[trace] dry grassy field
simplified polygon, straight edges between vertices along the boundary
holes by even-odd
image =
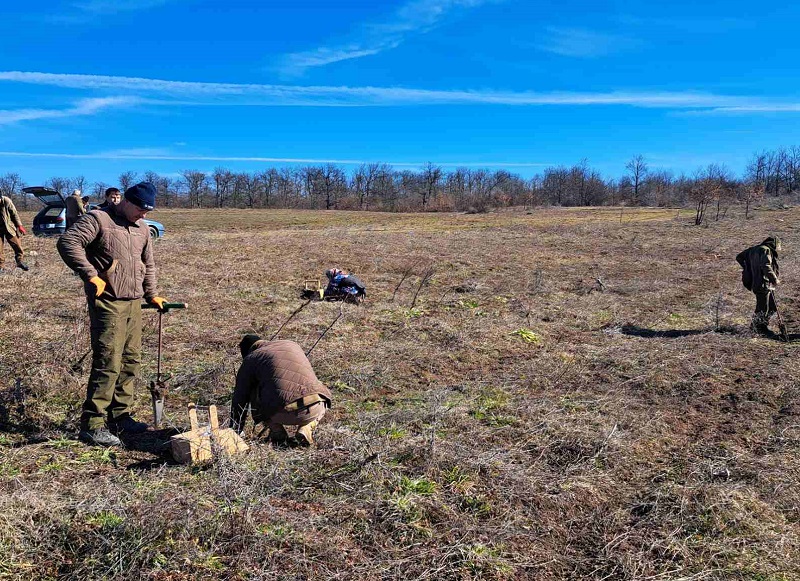
[[[692,212],[648,209],[533,209],[477,215],[224,210],[155,212],[168,234],[155,245],[162,295],[191,305],[165,318],[165,369],[172,374],[167,410],[169,425],[184,429],[186,403],[227,407],[240,357],[236,344],[246,331],[270,336],[299,305],[302,282],[335,265],[359,274],[369,289],[364,305],[343,305],[343,317],[313,350],[309,359],[336,397],[311,449],[273,448],[248,429],[249,453],[197,467],[176,466],[158,447],[162,432],[113,450],[87,447],[76,440],[78,416],[88,373],[88,360],[76,372],[71,367],[88,348],[88,320],[79,282],[59,260],[53,239],[24,238],[32,271],[0,275],[0,579],[701,579],[800,580],[800,414],[797,345],[751,335],[748,326],[755,298],[742,288],[735,253],[774,232],[785,239],[780,300],[791,325],[800,274],[799,209],[757,211],[751,221],[734,211],[706,227],[695,227]],[[339,311],[339,303],[311,303],[279,335],[309,348]],[[146,312],[144,376],[136,399],[139,419],[152,420],[146,382],[155,374],[156,314]]]

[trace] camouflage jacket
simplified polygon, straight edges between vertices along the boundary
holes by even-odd
[[[748,248],[737,255],[736,259],[742,268],[742,282],[745,287],[755,293],[761,293],[766,292],[778,282],[779,278],[778,252],[776,248],[778,241],[771,237],[766,239],[759,245]]]

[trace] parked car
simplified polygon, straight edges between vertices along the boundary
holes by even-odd
[[[58,191],[44,187],[37,186],[24,188],[23,192],[34,196],[45,205],[33,219],[33,234],[39,236],[58,235],[63,234],[66,228],[66,205],[64,196]],[[148,227],[151,238],[157,239],[163,236],[165,232],[164,225],[156,221],[145,219],[145,223]],[[95,204],[89,204],[89,210],[99,207]]]

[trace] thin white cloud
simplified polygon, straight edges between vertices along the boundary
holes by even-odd
[[[10,110],[0,110],[0,126],[13,124],[24,121],[46,119],[55,119],[94,115],[111,108],[129,107],[136,104],[139,100],[134,97],[122,96],[84,99],[77,102],[71,107],[63,109],[40,109],[34,108]]]
[[[737,116],[766,114],[775,113],[773,114],[800,113],[800,102],[790,102],[760,103],[754,100],[752,104],[747,104],[698,109],[673,111],[671,115],[682,117],[721,116]]]
[[[87,159],[120,160],[165,161],[216,162],[286,163],[291,164],[313,164],[330,163],[344,165],[358,165],[366,163],[374,163],[376,160],[344,159],[260,157],[250,156],[216,156],[137,153],[133,150],[116,151],[82,154],[70,153],[0,151],[0,157],[33,158]],[[479,161],[459,162],[442,161],[434,164],[445,167],[541,167],[552,165],[548,163],[508,162]],[[388,165],[403,167],[421,167],[428,162],[416,161],[389,161]]]
[[[389,87],[311,86],[191,82],[129,77],[12,71],[0,71],[0,81],[50,86],[82,90],[113,91],[117,94],[129,93],[143,104],[166,105],[285,106],[392,106],[415,105],[501,105],[524,106],[624,106],[671,109],[766,108],[783,107],[785,111],[798,105],[795,101],[782,102],[751,96],[724,95],[694,91],[670,92],[666,91],[554,92],[523,92],[480,90],[435,90]]]
[[[656,16],[640,16],[632,14],[620,14],[615,17],[616,21],[625,26],[635,26],[651,32],[653,28],[659,28],[672,29],[683,33],[707,35],[739,31],[758,26],[754,21],[743,18],[720,15],[714,18],[683,18],[671,16],[662,17]]]
[[[312,50],[290,53],[279,58],[276,68],[286,76],[300,76],[311,68],[373,55],[398,47],[412,34],[421,34],[429,31],[442,22],[449,12],[460,8],[467,9],[502,0],[412,0],[400,6],[386,22],[363,24],[353,33],[348,41],[328,46],[318,47]]]
[[[79,0],[70,2],[64,7],[63,11],[49,13],[43,16],[47,21],[63,25],[71,25],[100,23],[106,17],[121,13],[141,11],[159,7],[173,0]],[[43,18],[40,14],[36,18]]]
[[[634,39],[621,35],[599,32],[581,28],[551,26],[546,28],[546,39],[538,45],[540,49],[563,56],[583,58],[595,58],[627,50],[639,44]]]
[[[125,148],[105,151],[95,154],[104,158],[116,158],[123,157],[148,159],[172,155],[172,151],[168,148],[151,148]]]
[[[120,12],[126,12],[144,10],[163,5],[171,0],[84,0],[77,2],[72,2],[72,7],[80,11],[100,15],[112,14]]]
[[[731,114],[740,113],[761,113],[800,112],[800,103],[777,103],[779,104],[752,105],[740,106],[722,107],[709,110],[708,113],[727,113]]]

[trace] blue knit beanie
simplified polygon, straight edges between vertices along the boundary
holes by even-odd
[[[124,195],[125,199],[142,209],[149,211],[155,209],[155,204],[157,191],[155,186],[149,182],[141,182],[125,190]]]

